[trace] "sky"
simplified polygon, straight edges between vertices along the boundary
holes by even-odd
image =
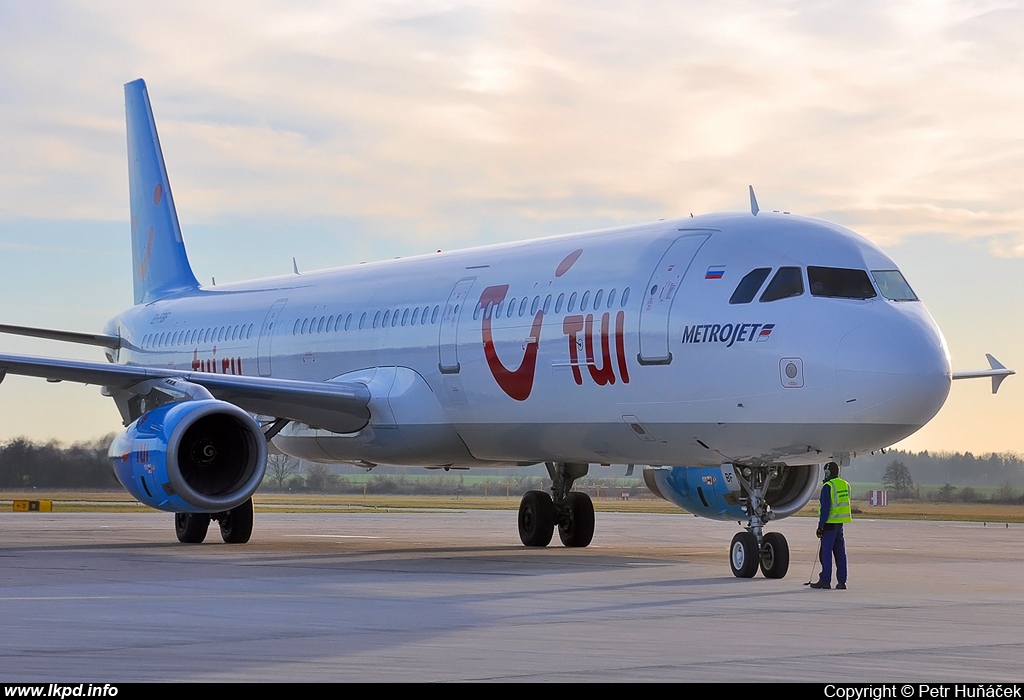
[[[197,278],[225,282],[291,272],[292,258],[305,270],[748,206],[747,185],[754,185],[761,206],[829,220],[856,230],[891,253],[946,335],[954,369],[986,369],[985,352],[1024,372],[1021,281],[1024,277],[1024,118],[1024,2],[825,2],[821,1],[517,2],[148,2],[0,1],[0,322],[94,332],[132,302],[123,84],[140,76],[147,80],[182,229]],[[1009,378],[995,397],[987,381],[955,382],[943,411],[928,426],[899,445],[902,449],[1024,453],[1024,380]],[[0,387],[0,438],[88,440],[120,428],[117,411],[95,388],[8,376]],[[99,349],[0,336],[1,351],[101,360]]]

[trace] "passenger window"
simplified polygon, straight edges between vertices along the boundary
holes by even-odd
[[[804,290],[801,268],[797,267],[780,267],[760,298],[759,302],[768,302],[802,295]]]
[[[603,289],[599,289],[594,298],[594,310],[596,311],[600,309],[601,303],[603,296]]]
[[[576,300],[576,295],[574,291],[570,296],[568,303],[567,310],[568,313],[573,313],[575,308]]]
[[[411,320],[410,325],[415,326],[417,323],[419,316],[419,311],[420,311],[419,307],[415,307],[413,311]]]
[[[552,297],[549,293],[545,299],[542,308],[545,314],[548,314],[551,307]]]
[[[758,268],[746,274],[740,281],[729,300],[729,304],[743,304],[750,303],[754,298],[771,271],[771,268]]]
[[[589,290],[585,291],[581,299],[580,306],[580,311],[582,312],[587,311],[590,294]]]
[[[391,325],[392,328],[396,327],[399,321],[399,311],[397,308],[393,313]]]
[[[372,326],[375,330],[380,324],[381,311],[377,311],[373,319],[373,320]]]
[[[899,270],[873,270],[871,273],[882,295],[887,299],[894,301],[919,301],[915,294],[912,290]]]
[[[535,296],[531,305],[530,311],[531,315],[536,315],[537,312],[540,305],[540,296]]]
[[[405,308],[403,311],[401,323],[402,327],[406,326],[409,316],[409,309]]]
[[[528,302],[528,297],[524,297],[520,303],[520,305],[518,313],[521,318],[525,315],[526,309]]]
[[[431,314],[430,323],[432,324],[436,323],[439,312],[440,307],[436,304]]]
[[[563,305],[564,299],[564,293],[558,295],[555,305],[555,314],[560,313]]]
[[[364,328],[366,322],[367,316],[367,312],[363,312],[361,315],[358,325],[358,329],[361,330]]]
[[[507,314],[507,317],[510,318],[514,315],[516,304],[517,299],[513,297],[509,303]]]
[[[353,316],[352,313],[348,313],[346,317],[344,325],[344,330],[347,331],[349,330]]]
[[[623,291],[620,303],[620,308],[625,308],[627,304],[629,296],[630,288],[628,287],[623,290]]]

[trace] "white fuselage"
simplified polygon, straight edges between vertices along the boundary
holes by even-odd
[[[562,462],[698,465],[726,462],[808,464],[893,443],[921,428],[940,408],[949,390],[950,366],[945,342],[922,302],[820,297],[809,293],[806,266],[896,271],[893,261],[868,241],[838,226],[793,216],[763,213],[712,215],[370,264],[210,288],[134,307],[112,321],[107,331],[125,339],[115,361],[150,366],[317,381],[361,381],[371,389],[370,423],[344,434],[292,423],[273,440],[278,450],[310,460],[431,466],[476,466]],[[752,269],[799,266],[806,291],[780,300],[729,303],[738,282]]]

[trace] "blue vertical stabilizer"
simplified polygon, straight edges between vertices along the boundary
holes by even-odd
[[[176,293],[197,289],[199,285],[190,266],[183,242],[146,86],[144,80],[138,79],[125,85],[134,293],[134,303],[145,303]]]

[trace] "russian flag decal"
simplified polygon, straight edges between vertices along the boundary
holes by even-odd
[[[706,280],[712,280],[723,279],[725,271],[725,266],[713,266],[708,268],[705,277]]]

